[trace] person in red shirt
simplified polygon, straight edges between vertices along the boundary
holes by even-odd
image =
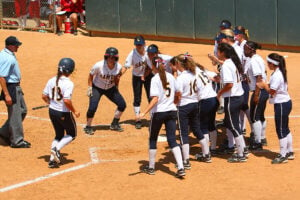
[[[78,34],[77,30],[78,22],[78,13],[82,12],[82,1],[80,0],[61,0],[60,2],[62,10],[62,11],[66,11],[66,13],[58,18],[58,30],[57,34],[60,35],[62,35],[62,22],[67,18],[71,19],[70,20],[73,24],[73,34],[76,35]]]

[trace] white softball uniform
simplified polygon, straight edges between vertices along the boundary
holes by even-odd
[[[276,91],[276,92],[272,97],[270,94],[270,97],[269,102],[272,104],[288,102],[291,99],[288,93],[288,86],[286,82],[284,82],[284,78],[282,73],[278,67],[272,74],[270,78],[270,89],[272,89]]]
[[[242,64],[243,62],[243,51],[240,46],[236,43],[235,42],[232,46],[234,49],[241,62]]]
[[[181,92],[181,98],[179,104],[178,102],[178,106],[183,106],[192,103],[198,102],[197,84],[196,75],[193,74],[189,71],[185,70],[177,77],[176,82],[176,83],[178,87],[178,92]]]
[[[43,91],[43,94],[49,97],[50,101],[50,103],[49,107],[54,110],[64,112],[70,112],[70,110],[66,107],[64,101],[63,103],[63,99],[71,99],[72,94],[74,86],[73,82],[67,77],[62,75],[59,79],[58,86],[57,88],[56,85],[56,76],[50,79],[47,83]]]
[[[90,71],[90,76],[91,74],[94,78],[93,79],[93,83],[96,87],[107,90],[108,89],[109,89],[116,85],[115,84],[114,77],[119,74],[122,68],[122,65],[118,63],[115,63],[115,65],[113,69],[111,69],[107,66],[107,62],[104,60],[97,62],[92,68]]]
[[[264,61],[261,56],[257,55],[259,54],[255,54],[250,58],[248,71],[247,73],[250,80],[249,86],[251,91],[254,91],[256,86],[256,76],[257,76],[261,75],[264,82],[265,80],[266,82],[266,71]]]
[[[244,93],[240,79],[240,75],[235,65],[231,59],[226,59],[223,64],[221,68],[220,74],[221,78],[221,83],[224,85],[228,83],[232,83],[233,85],[233,87],[228,91],[223,93],[222,95],[224,98],[227,97],[240,96]]]
[[[158,73],[153,77],[152,77],[151,81],[150,96],[152,97],[157,96],[158,98],[158,103],[152,108],[151,112],[153,113],[157,112],[176,111],[177,109],[176,105],[174,104],[174,100],[175,92],[178,90],[176,84],[175,79],[170,73],[166,73],[167,82],[168,82],[167,90],[164,89]]]
[[[146,51],[147,47],[145,45],[145,53],[144,55],[140,55],[137,51],[138,50],[134,49],[131,51],[126,59],[124,67],[129,68],[132,66],[133,67],[132,72],[134,76],[143,76],[145,71],[145,65],[147,56],[148,58]]]
[[[212,86],[212,82],[209,77],[206,70],[204,71],[199,68],[196,68],[197,80],[198,96],[198,100],[206,99],[214,97],[218,96],[217,95]]]

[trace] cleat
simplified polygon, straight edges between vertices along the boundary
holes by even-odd
[[[217,114],[223,114],[224,112],[224,107],[222,106],[220,106],[217,111]]]
[[[187,161],[183,162],[184,169],[189,170],[191,169],[191,165],[189,160],[185,160]]]
[[[288,160],[287,156],[283,156],[279,154],[275,159],[273,159],[271,163],[273,164],[277,164],[286,163],[288,162]]]
[[[249,150],[255,150],[253,151],[258,150],[263,150],[262,143],[255,143],[255,142],[251,144],[250,143]]]
[[[262,146],[267,146],[267,139],[265,138],[263,139],[261,139]]]
[[[186,174],[184,169],[179,169],[176,174],[176,177],[181,178],[185,176]]]
[[[93,135],[94,133],[94,131],[92,127],[91,126],[87,126],[84,128],[84,132],[89,135]]]
[[[110,129],[115,131],[122,132],[125,130],[118,124],[111,124]]]
[[[28,142],[23,140],[24,141],[22,141],[18,144],[17,145],[11,144],[10,143],[11,148],[30,148],[31,146],[32,145]]]
[[[142,122],[140,121],[136,121],[135,126],[136,129],[141,129],[142,127]]]
[[[57,162],[53,160],[54,161],[49,161],[48,166],[48,168],[58,168],[59,167]]]
[[[55,147],[51,149],[51,154],[54,158],[54,162],[55,160],[58,164],[61,163],[61,156],[60,152],[55,148],[57,147]]]
[[[211,156],[215,156],[219,155],[219,153],[217,149],[210,149]]]
[[[295,159],[294,152],[288,152],[286,155],[287,159],[290,160],[294,160]]]
[[[227,161],[230,163],[240,163],[248,161],[247,160],[247,159],[244,155],[242,156],[236,155],[238,154],[233,154],[232,157],[230,157]]]
[[[149,166],[145,166],[142,170],[142,172],[146,173],[150,175],[155,175],[155,171],[154,168],[149,168]]]
[[[212,162],[211,157],[211,155],[209,154],[204,155],[200,154],[196,154],[195,156],[196,160],[200,161],[201,162],[211,163]]]

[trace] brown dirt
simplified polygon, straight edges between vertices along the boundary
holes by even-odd
[[[85,115],[88,103],[86,95],[88,73],[93,64],[102,59],[105,49],[110,46],[118,47],[120,54],[120,62],[124,65],[125,58],[133,47],[133,39],[90,37],[82,35],[75,36],[66,34],[60,37],[49,33],[27,32],[21,32],[6,30],[0,30],[1,50],[4,46],[4,41],[7,36],[15,34],[23,43],[17,54],[22,73],[22,84],[28,108],[28,116],[24,122],[25,138],[33,144],[31,149],[13,149],[7,146],[0,139],[0,191],[4,188],[75,167],[82,165],[81,169],[68,172],[4,192],[0,192],[0,199],[151,199],[260,199],[264,200],[285,199],[298,199],[300,195],[300,161],[298,157],[300,141],[299,133],[299,123],[300,105],[298,63],[300,57],[298,53],[281,52],[282,55],[288,55],[287,61],[289,84],[289,91],[293,100],[293,109],[291,115],[299,117],[290,119],[290,127],[294,136],[295,160],[281,165],[271,165],[271,161],[279,150],[273,119],[268,117],[267,134],[269,144],[264,152],[251,154],[247,163],[239,164],[229,164],[226,160],[227,156],[215,157],[210,165],[191,160],[192,168],[183,181],[174,177],[175,168],[173,156],[168,150],[166,142],[159,142],[155,177],[138,172],[141,166],[147,163],[148,157],[148,128],[144,127],[137,131],[131,123],[134,117],[132,104],[131,71],[127,72],[121,79],[120,90],[127,102],[127,108],[121,119],[125,130],[122,134],[99,127],[94,136],[86,136],[81,129],[85,123]],[[54,136],[54,131],[48,117],[47,109],[31,110],[32,107],[44,105],[41,99],[42,91],[48,79],[55,75],[58,61],[62,57],[72,57],[76,62],[76,73],[71,77],[75,84],[75,91],[73,97],[74,104],[81,113],[81,117],[77,119],[78,127],[78,138],[62,150],[67,162],[58,169],[50,169],[46,166],[49,159],[50,144]],[[154,43],[158,45],[163,53],[173,55],[188,52],[199,62],[208,68],[213,69],[206,55],[212,52],[214,46],[186,43],[179,43],[152,41],[147,41],[147,45]],[[110,124],[116,106],[103,97],[100,103],[93,124]],[[100,163],[88,165],[91,161],[89,149],[95,146]],[[7,117],[5,104],[1,101],[0,108],[0,124],[4,123]],[[191,135],[191,158],[200,149],[197,143]],[[273,116],[273,107],[269,104],[266,112],[268,116]],[[264,50],[257,52],[264,57],[271,52]],[[146,99],[143,93],[142,109],[146,107]]]

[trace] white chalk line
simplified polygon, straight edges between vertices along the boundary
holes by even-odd
[[[126,160],[119,160],[115,159],[109,160],[101,160],[98,158],[97,151],[98,148],[96,147],[90,147],[89,150],[91,161],[92,162],[90,162],[76,166],[60,171],[52,173],[35,178],[31,180],[26,181],[8,186],[3,188],[0,188],[0,193],[6,192],[11,190],[26,186],[31,184],[39,182],[53,177],[64,174],[70,172],[85,168],[86,167],[90,166],[93,164],[97,164],[101,162],[113,162],[128,161]]]

